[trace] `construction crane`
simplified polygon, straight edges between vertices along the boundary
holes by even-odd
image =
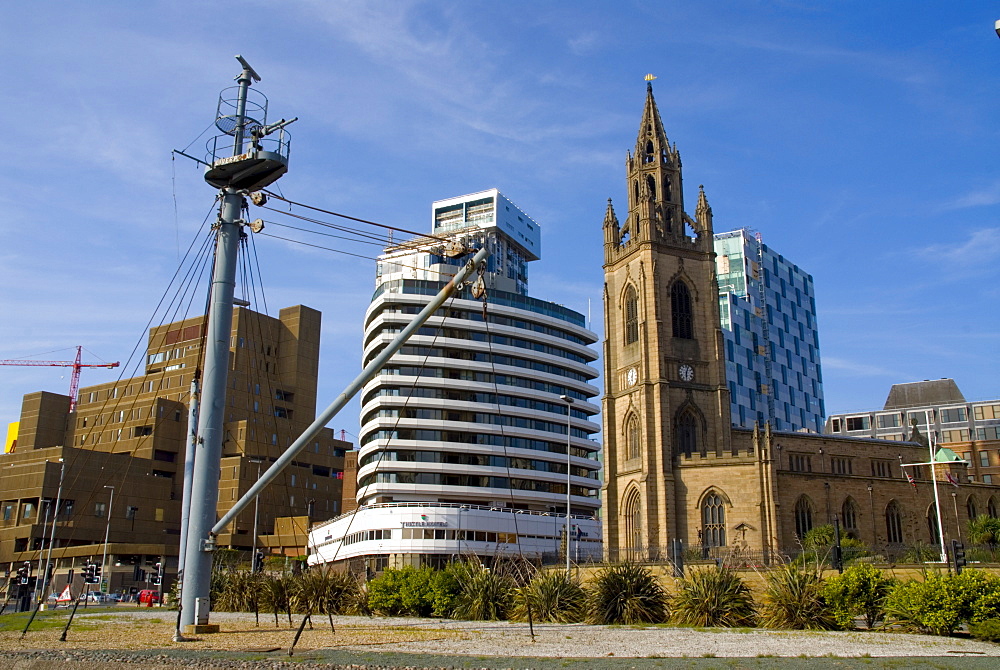
[[[23,359],[0,360],[0,365],[72,367],[69,395],[70,401],[69,412],[73,412],[76,406],[79,386],[80,372],[82,368],[105,368],[112,369],[119,366],[121,362],[95,364],[89,363],[81,363],[82,346],[76,346],[77,353],[74,361],[50,361]]]

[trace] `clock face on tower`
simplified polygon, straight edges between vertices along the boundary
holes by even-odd
[[[634,386],[637,382],[638,377],[637,368],[633,367],[628,369],[626,375],[626,379],[628,386]]]
[[[694,370],[692,366],[687,364],[682,364],[679,368],[679,376],[682,381],[689,382],[693,381],[694,377]]]

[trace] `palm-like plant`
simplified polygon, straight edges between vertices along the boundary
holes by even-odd
[[[761,610],[761,623],[763,627],[769,628],[830,630],[836,628],[836,622],[823,596],[823,580],[815,571],[801,571],[794,566],[790,565],[769,575]]]
[[[470,620],[501,620],[506,618],[516,585],[513,579],[501,571],[492,570],[475,561],[471,561],[461,565],[455,572],[460,588],[453,614],[458,618]]]
[[[278,617],[280,612],[287,612],[289,625],[292,626],[291,611],[290,588],[290,583],[293,578],[290,576],[270,576],[264,584],[263,593],[263,604],[266,609],[274,613],[275,621],[275,625],[278,626]]]
[[[969,520],[967,526],[967,537],[970,543],[975,544],[988,546],[991,554],[995,554],[998,543],[1000,545],[1000,519],[996,519],[985,515],[981,515]]]
[[[255,612],[259,610],[261,596],[263,588],[263,580],[259,574],[247,571],[235,571],[226,574],[222,587],[213,603],[216,609],[220,611],[249,612]]]
[[[724,627],[753,626],[755,619],[755,608],[751,592],[742,579],[731,570],[718,567],[694,573],[689,579],[680,579],[678,585],[679,589],[672,602],[673,620],[681,624],[708,627]]]
[[[616,624],[659,623],[666,620],[668,613],[668,597],[663,588],[649,570],[639,565],[624,563],[606,568],[600,571],[591,582],[588,594],[588,621],[597,624]]]
[[[582,621],[586,615],[586,593],[580,584],[560,570],[540,573],[528,584],[517,590],[514,607],[510,617],[514,620],[527,621],[530,612],[533,619],[541,622],[574,623]]]

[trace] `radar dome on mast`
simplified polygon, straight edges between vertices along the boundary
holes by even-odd
[[[209,139],[206,145],[206,162],[205,180],[214,187],[253,191],[266,187],[287,172],[290,146],[290,136],[285,127],[297,119],[282,120],[269,125],[267,119],[268,99],[261,93],[249,88],[252,81],[260,81],[260,77],[241,56],[237,57],[244,69],[237,79],[238,85],[224,89],[220,94],[217,108],[215,125],[223,133]]]

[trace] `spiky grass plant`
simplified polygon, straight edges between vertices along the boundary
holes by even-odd
[[[834,617],[823,596],[823,579],[814,571],[803,571],[791,564],[768,575],[766,588],[760,613],[760,623],[764,628],[830,630],[837,627]]]
[[[650,571],[643,566],[626,563],[622,563],[602,569],[590,583],[588,593],[588,619],[591,623],[603,624],[663,623],[668,617],[668,595]]]
[[[292,625],[290,591],[292,577],[269,575],[264,583],[263,591],[262,610],[273,612],[277,627],[279,614],[286,611],[290,627]]]
[[[459,619],[474,620],[506,620],[516,586],[513,579],[502,571],[492,570],[477,561],[470,561],[459,565],[455,573],[460,588],[454,609],[454,616]]]
[[[227,573],[225,578],[221,583],[221,588],[216,598],[213,602],[213,607],[221,611],[246,612],[254,612],[259,610],[264,586],[264,581],[259,574],[248,571],[235,571]]]
[[[530,609],[533,620],[540,622],[575,623],[583,621],[586,616],[586,593],[579,582],[567,576],[564,571],[557,570],[538,574],[531,582],[517,590],[514,607],[511,613],[511,620],[527,621]]]
[[[753,626],[756,618],[754,601],[750,590],[739,576],[730,569],[717,567],[694,573],[690,578],[678,580],[678,590],[671,603],[673,621],[680,624],[705,627],[732,627]]]

